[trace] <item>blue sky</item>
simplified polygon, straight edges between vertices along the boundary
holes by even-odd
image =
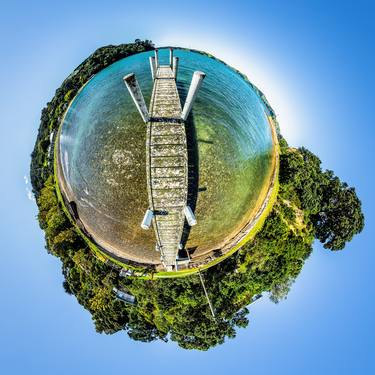
[[[374,208],[373,188],[375,181],[372,146],[375,139],[374,108],[374,92],[375,24],[373,18],[375,7],[372,1],[227,1],[152,2],[100,1],[29,2],[1,0],[0,27],[0,80],[2,88],[0,92],[1,156],[2,160],[0,192],[2,197],[0,224],[2,243],[0,270],[1,299],[0,318],[0,372],[4,374],[93,374],[118,372],[200,374],[252,373],[257,374],[367,374],[375,372],[374,317],[375,313],[374,282]],[[330,253],[315,243],[314,250],[286,300],[277,306],[263,299],[251,307],[249,328],[239,331],[236,339],[205,353],[181,350],[174,344],[155,343],[145,344],[132,341],[123,334],[108,336],[96,334],[89,314],[73,298],[64,293],[59,262],[45,252],[43,236],[35,220],[36,205],[28,199],[24,176],[29,174],[29,158],[36,136],[41,110],[65,77],[98,46],[131,41],[136,38],[149,38],[160,46],[169,44],[206,50],[244,72],[267,96],[279,117],[282,132],[293,146],[304,145],[320,156],[324,165],[357,189],[366,218],[366,228],[342,252]]]

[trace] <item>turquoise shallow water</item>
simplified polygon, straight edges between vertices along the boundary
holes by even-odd
[[[148,205],[146,181],[145,152],[145,127],[122,81],[122,77],[129,72],[135,72],[148,105],[151,96],[152,82],[148,58],[152,53],[147,52],[128,57],[113,64],[94,76],[73,101],[67,113],[61,130],[60,145],[60,157],[67,193],[70,199],[76,202],[81,220],[97,242],[121,256],[136,260],[158,262],[158,254],[154,249],[154,231],[142,231],[139,224]],[[271,132],[261,101],[248,82],[228,66],[214,59],[195,52],[176,49],[174,54],[180,58],[177,82],[182,104],[188,90],[192,75],[195,70],[205,71],[206,75],[187,124],[190,153],[194,156],[195,168],[198,173],[198,193],[194,203],[198,224],[190,232],[187,247],[197,247],[196,254],[211,249],[219,248],[227,238],[233,237],[248,220],[259,199],[260,192],[268,182],[272,164],[272,139]],[[160,50],[160,64],[168,64],[168,50]]]

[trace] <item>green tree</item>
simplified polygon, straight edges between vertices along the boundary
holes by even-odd
[[[320,212],[313,218],[316,231],[316,237],[323,243],[325,248],[333,250],[340,250],[344,248],[346,243],[350,241],[354,235],[360,233],[364,227],[364,217],[361,210],[361,203],[356,194],[355,189],[340,181],[338,177],[334,176],[332,170],[325,173],[329,183],[324,186],[322,197],[322,203]]]
[[[82,63],[63,83],[52,100],[42,112],[41,123],[31,161],[31,179],[39,210],[38,218],[41,227],[46,233],[47,250],[61,259],[64,278],[63,287],[67,293],[74,295],[79,303],[90,312],[97,332],[111,334],[123,330],[133,339],[147,342],[159,339],[166,341],[168,337],[183,348],[205,350],[223,343],[226,339],[235,337],[237,328],[247,326],[249,322],[247,306],[258,293],[269,292],[271,300],[276,303],[285,297],[311,252],[314,236],[322,242],[326,248],[334,250],[340,249],[363,229],[364,221],[360,202],[354,190],[343,183],[330,171],[322,172],[320,158],[304,148],[297,149],[289,148],[287,142],[279,135],[281,149],[280,164],[280,188],[276,204],[256,237],[227,259],[204,272],[205,283],[216,314],[213,319],[200,283],[199,277],[195,275],[179,279],[146,280],[134,277],[120,278],[118,270],[98,260],[75,230],[60,207],[55,190],[52,163],[47,163],[51,132],[56,131],[68,103],[89,77],[118,59],[153,48],[152,42],[136,40],[133,44],[101,47]],[[137,305],[130,305],[118,300],[113,292],[114,287],[136,296]]]

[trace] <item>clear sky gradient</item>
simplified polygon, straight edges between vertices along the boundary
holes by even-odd
[[[375,6],[373,1],[162,1],[10,1],[0,0],[0,98],[1,205],[0,228],[2,241],[0,269],[0,374],[7,374],[160,374],[366,374],[375,373],[374,326],[375,307],[374,190],[374,113]],[[136,38],[149,38],[159,45],[176,45],[206,50],[244,72],[266,95],[279,117],[282,132],[292,146],[305,146],[320,156],[324,165],[357,189],[366,218],[366,228],[342,252],[332,253],[315,244],[314,250],[286,300],[276,305],[264,299],[251,306],[249,327],[239,331],[237,338],[207,352],[185,351],[173,343],[140,343],[132,341],[123,333],[107,336],[96,333],[89,313],[63,291],[60,262],[45,252],[43,235],[35,219],[36,207],[28,198],[24,175],[28,177],[30,157],[39,124],[40,111],[66,76],[98,46],[132,41]]]

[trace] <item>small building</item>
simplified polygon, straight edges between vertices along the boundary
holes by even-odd
[[[120,278],[121,277],[125,277],[132,276],[134,272],[131,270],[125,269],[121,269],[119,273]]]
[[[135,298],[134,296],[117,289],[118,288],[113,288],[114,293],[115,291],[116,297],[116,298],[127,303],[132,304],[130,305],[135,305]]]

